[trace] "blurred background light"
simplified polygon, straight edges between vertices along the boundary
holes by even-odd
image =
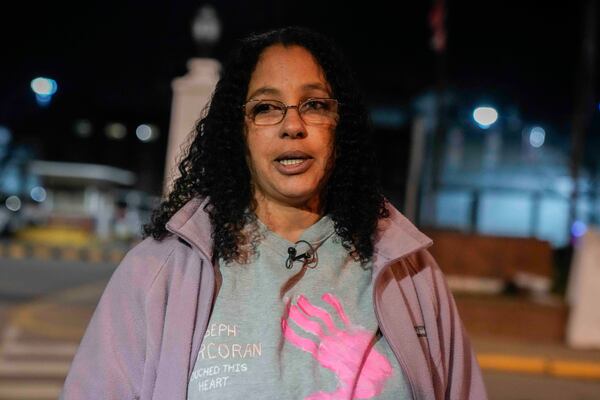
[[[150,126],[146,124],[140,124],[136,129],[136,134],[137,138],[143,142],[148,142],[151,138],[152,134],[152,130]]]
[[[73,129],[77,136],[84,138],[90,137],[91,136],[93,132],[93,128],[92,124],[89,120],[85,119],[79,119],[75,121],[73,125]]]
[[[198,11],[192,23],[192,34],[196,42],[201,46],[209,44],[209,45],[217,43],[221,35],[221,23],[218,16],[217,11],[211,4],[204,4]]]
[[[473,112],[473,118],[476,123],[482,128],[486,129],[496,122],[498,118],[498,112],[493,107],[485,106],[481,106],[476,108]]]
[[[21,207],[21,201],[18,196],[12,195],[7,198],[5,202],[6,207],[11,211],[17,212]]]
[[[43,96],[53,96],[56,92],[58,87],[56,81],[49,78],[39,77],[31,80],[31,87],[35,94]]]
[[[127,193],[125,197],[125,201],[129,204],[134,205],[138,205],[142,203],[142,197],[140,193],[135,191],[130,191],[132,192]]]
[[[571,232],[574,237],[581,237],[585,234],[587,230],[587,226],[584,222],[580,221],[575,221],[572,226],[571,228]]]
[[[536,126],[530,130],[529,139],[530,145],[536,148],[540,147],[544,144],[545,140],[545,131],[542,127]]]
[[[391,129],[402,127],[408,120],[407,116],[405,114],[402,110],[392,107],[386,107],[378,106],[370,109],[370,114],[372,122],[378,127],[381,127]]]
[[[35,94],[38,105],[43,106],[47,106],[51,101],[53,95],[57,92],[58,86],[55,80],[48,78],[43,77],[39,77],[31,80],[31,88]]]
[[[48,95],[42,95],[36,94],[36,100],[40,106],[45,106],[49,104],[51,102],[52,96]]]
[[[11,140],[12,136],[11,132],[7,127],[0,125],[0,146],[4,146],[8,144]]]
[[[33,200],[40,203],[46,200],[47,195],[46,191],[43,187],[37,186],[33,188],[32,188],[30,192],[30,195]]]
[[[140,141],[145,142],[149,142],[155,140],[158,136],[158,129],[155,125],[149,124],[140,124],[136,129],[136,136]]]
[[[111,139],[116,140],[120,140],[124,138],[127,134],[127,130],[125,126],[123,124],[115,122],[116,123],[111,123],[106,126],[105,131],[106,136]]]

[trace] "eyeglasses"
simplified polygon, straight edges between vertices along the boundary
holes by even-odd
[[[255,125],[260,126],[267,126],[279,124],[284,118],[289,108],[296,108],[302,121],[309,125],[319,125],[336,124],[339,118],[338,111],[338,100],[330,98],[310,98],[296,105],[287,105],[282,102],[275,100],[251,100],[245,103],[243,107],[246,117],[252,120]]]

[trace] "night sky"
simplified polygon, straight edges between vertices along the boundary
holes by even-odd
[[[153,189],[161,177],[171,101],[170,80],[186,73],[186,61],[197,52],[190,31],[191,22],[202,1],[129,1],[75,2],[68,6],[53,2],[22,2],[0,12],[1,67],[0,84],[0,123],[12,130],[16,141],[30,143],[42,160],[85,161],[118,166],[138,172],[142,169],[158,171],[145,185]],[[577,71],[581,50],[584,3],[579,1],[561,2],[507,1],[447,1],[447,29],[446,75],[448,86],[464,94],[465,102],[487,99],[502,107],[516,106],[524,119],[554,127],[558,134],[568,134],[572,118]],[[415,96],[435,87],[438,77],[436,56],[430,46],[431,31],[427,17],[432,4],[427,1],[397,2],[370,1],[364,3],[344,1],[243,1],[225,0],[214,3],[222,21],[222,39],[214,50],[214,57],[221,61],[236,39],[248,33],[293,24],[309,26],[332,36],[341,46],[353,65],[368,102],[373,105],[406,107]],[[49,107],[39,108],[29,87],[30,81],[37,76],[48,76],[58,81],[59,90]],[[157,124],[163,133],[157,142],[141,144],[132,133],[137,125],[144,122]],[[123,142],[110,141],[103,133],[104,126],[110,121],[121,121],[131,133]],[[92,120],[94,132],[91,138],[81,139],[73,134],[72,123],[79,118]]]

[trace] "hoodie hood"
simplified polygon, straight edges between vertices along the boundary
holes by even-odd
[[[432,240],[420,231],[390,203],[386,201],[386,207],[389,212],[389,217],[379,221],[375,238],[373,261],[375,275],[385,264],[403,257],[428,247],[432,244]],[[206,207],[210,205],[208,199],[194,198],[187,203],[173,215],[166,226],[167,230],[201,251],[208,259],[212,259],[212,250],[213,244],[211,236],[212,229],[206,229],[211,223]]]

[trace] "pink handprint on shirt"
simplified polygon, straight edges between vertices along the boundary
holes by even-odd
[[[326,302],[337,312],[344,325],[341,329],[335,325],[330,315],[327,311],[312,304],[303,296],[299,296],[296,304],[289,307],[289,316],[299,327],[317,337],[317,344],[309,339],[299,336],[290,326],[284,317],[281,322],[283,334],[286,340],[298,348],[311,354],[322,366],[331,370],[336,374],[339,383],[337,391],[328,393],[320,391],[310,395],[304,400],[325,400],[354,398],[359,399],[367,399],[380,394],[386,381],[392,374],[392,367],[388,359],[373,347],[373,333],[360,326],[352,324],[339,301],[333,294],[326,293],[321,297]],[[320,323],[308,318],[312,317],[321,321],[327,329],[325,333]]]

